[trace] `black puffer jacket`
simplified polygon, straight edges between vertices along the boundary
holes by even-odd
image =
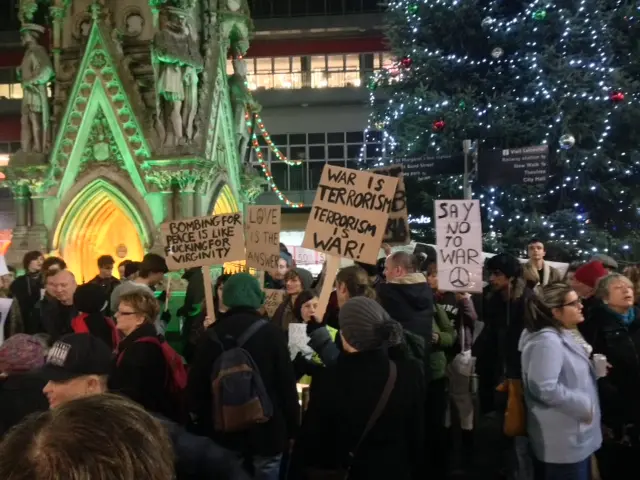
[[[381,305],[393,319],[401,323],[404,329],[425,338],[425,372],[427,372],[427,385],[430,378],[430,367],[428,363],[431,351],[434,313],[434,300],[432,290],[426,281],[426,277],[421,273],[413,273],[386,283],[379,283],[376,289]]]

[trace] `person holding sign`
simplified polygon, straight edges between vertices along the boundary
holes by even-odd
[[[290,323],[297,323],[293,310],[293,306],[298,295],[303,291],[311,288],[313,281],[313,275],[307,270],[300,268],[293,268],[286,273],[284,278],[286,293],[283,301],[274,314],[272,319],[274,323],[287,332]]]

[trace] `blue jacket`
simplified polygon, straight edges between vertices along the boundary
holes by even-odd
[[[527,421],[528,434],[535,456],[541,461],[549,463],[574,463],[584,460],[601,447],[602,440],[597,381],[594,368],[584,348],[576,342],[568,332],[561,332],[553,328],[545,328],[537,332],[532,333],[525,329],[521,335],[519,348],[521,352],[523,385],[528,414]]]

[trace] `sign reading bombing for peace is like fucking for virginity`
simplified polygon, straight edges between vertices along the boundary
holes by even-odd
[[[330,255],[343,257],[370,264],[376,264],[380,247],[387,228],[387,222],[394,199],[398,178],[327,165],[324,167],[309,218],[302,247],[324,252]]]
[[[479,200],[435,200],[435,206],[438,279],[439,289],[443,291],[472,292],[481,292],[483,280],[482,275],[483,262],[482,251],[482,230]]]
[[[226,262],[244,260],[245,256],[243,222],[242,215],[238,213],[193,218],[168,222],[161,225],[161,232],[167,264],[170,270],[198,267],[202,266],[222,264]]]

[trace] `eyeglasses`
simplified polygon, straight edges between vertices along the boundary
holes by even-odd
[[[128,312],[116,311],[115,314],[117,316],[126,316],[135,315],[139,313],[140,312]]]
[[[582,305],[582,300],[580,299],[578,299],[571,302],[566,303],[561,305],[561,307],[577,307],[578,305]]]

